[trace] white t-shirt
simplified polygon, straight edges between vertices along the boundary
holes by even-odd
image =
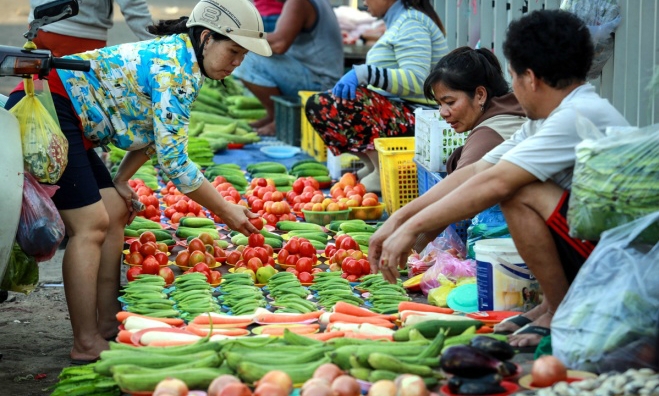
[[[530,120],[524,123],[521,128],[508,139],[487,153],[482,159],[493,164],[503,160],[517,165],[535,176],[542,182],[551,179],[565,189],[570,189],[575,161],[575,147],[582,139],[577,132],[576,124],[577,114],[585,117],[591,121],[600,131],[604,132],[608,126],[629,126],[627,120],[607,100],[599,96],[592,85],[586,83],[572,91],[546,119],[536,120]]]

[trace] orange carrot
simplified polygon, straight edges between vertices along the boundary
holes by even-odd
[[[150,345],[148,346],[159,347],[180,346],[185,345],[189,345],[194,343],[197,341],[189,340],[155,340],[148,344]]]
[[[448,314],[452,314],[454,311],[453,309],[447,308],[438,307],[427,304],[410,301],[401,301],[398,306],[398,311],[401,312],[406,310],[410,310],[426,312],[431,312]]]
[[[287,314],[265,313],[257,315],[254,319],[255,322],[262,323],[297,323],[307,321],[314,321],[318,319],[323,312],[321,311],[315,311],[310,313],[300,314]]]
[[[344,331],[328,331],[330,332],[316,333],[308,334],[304,334],[304,336],[320,341],[326,341],[333,338],[339,338],[344,337],[345,333]]]
[[[494,331],[492,327],[488,326],[483,326],[477,330],[476,333],[478,334],[482,334],[493,333]]]
[[[362,339],[379,340],[383,339],[391,341],[393,341],[393,336],[391,335],[376,334],[360,333],[355,332],[351,331],[345,331],[344,337],[349,338]]]
[[[214,326],[213,327],[211,335],[215,335],[236,336],[244,336],[250,334],[248,330],[240,328],[231,328],[219,329]],[[192,333],[203,337],[207,335],[211,330],[210,325],[201,325],[190,323],[184,328],[188,331]]]
[[[319,324],[312,324],[308,325],[297,326],[285,327],[272,327],[264,326],[261,332],[262,335],[278,336],[282,336],[284,334],[284,330],[287,329],[292,332],[298,334],[308,334],[316,332],[319,328]]]
[[[387,320],[375,317],[361,317],[339,313],[334,313],[330,315],[329,320],[330,323],[338,322],[351,323],[356,323],[358,324],[367,323],[384,327],[390,328],[394,328],[395,326],[393,323]]]
[[[394,315],[384,315],[373,312],[365,308],[363,308],[341,301],[339,301],[334,305],[333,312],[346,314],[354,316],[363,317],[374,317],[381,318],[387,320],[396,320],[398,316]]]
[[[243,316],[235,316],[237,317],[226,315],[200,315],[195,317],[192,322],[196,324],[203,325],[210,324],[211,322],[215,325],[226,324],[240,324],[243,328],[242,324],[245,323],[251,324],[253,320]],[[236,325],[232,327],[237,327]]]
[[[120,343],[130,344],[133,345],[131,338],[132,334],[132,332],[127,330],[120,330],[117,336],[116,341]]]
[[[179,318],[157,318],[126,311],[121,311],[116,314],[116,318],[118,322],[122,323],[130,316],[138,316],[143,318],[162,322],[176,327],[184,325],[185,322]]]

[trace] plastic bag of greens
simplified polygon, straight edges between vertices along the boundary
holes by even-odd
[[[16,240],[24,252],[38,261],[44,261],[52,258],[64,236],[65,227],[57,209],[51,198],[58,186],[46,186],[39,184],[31,174],[25,172],[25,179],[21,212],[17,233]]]
[[[475,259],[474,245],[479,240],[483,239],[502,238],[506,238],[510,237],[508,227],[504,216],[499,205],[497,204],[476,215],[472,220],[470,225],[467,230],[467,257],[471,259]]]
[[[570,368],[597,372],[622,371],[634,367],[653,367],[658,334],[659,315],[659,243],[656,237],[651,242],[646,238],[649,229],[659,230],[659,210],[629,223],[604,232],[599,243],[582,267],[554,316],[551,325],[553,354]]]
[[[604,137],[591,122],[579,116],[577,120],[579,134],[586,138],[576,146],[576,159],[572,181],[572,185],[567,216],[569,232],[572,237],[588,240],[598,240],[602,232],[659,210],[659,132],[659,124],[641,128],[608,128]]]
[[[35,289],[39,279],[39,271],[37,263],[35,259],[25,254],[17,244],[14,244],[8,265],[0,286],[0,290],[19,292],[28,294]]]
[[[54,108],[46,80],[34,81],[28,77],[24,82],[26,96],[21,99],[10,111],[17,119],[20,125],[23,154],[26,170],[32,174],[40,182],[53,184],[59,180],[68,162],[68,142],[61,129],[54,112]],[[39,89],[39,93],[35,88],[35,84]]]
[[[583,20],[590,32],[595,52],[591,67],[588,73],[588,78],[593,79],[599,76],[605,64],[613,53],[614,41],[613,34],[621,21],[620,8],[616,0],[563,0],[560,7],[562,9],[573,13]]]

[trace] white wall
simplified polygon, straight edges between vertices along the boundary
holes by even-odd
[[[621,8],[622,21],[615,34],[615,47],[614,54],[604,68],[600,79],[591,81],[598,89],[601,95],[609,99],[618,110],[622,112],[632,125],[645,126],[659,122],[659,92],[652,92],[647,89],[655,67],[659,67],[659,0],[617,0]],[[560,0],[434,0],[434,5],[446,29],[449,48],[467,45],[473,46],[480,32],[481,47],[492,49],[502,63],[505,70],[507,64],[502,54],[502,45],[508,23],[527,12],[539,9],[554,9],[560,7]]]

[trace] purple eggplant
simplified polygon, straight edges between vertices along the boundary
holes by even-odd
[[[514,349],[507,342],[498,340],[492,337],[486,336],[476,336],[470,340],[469,345],[491,355],[496,358],[503,361],[511,359],[514,357],[515,353]]]
[[[449,390],[453,393],[458,393],[462,386],[468,383],[472,383],[486,385],[500,385],[502,380],[502,376],[498,374],[489,374],[482,377],[476,378],[465,378],[453,375],[448,381],[447,384]]]
[[[505,377],[509,374],[501,361],[482,351],[473,347],[465,345],[457,345],[449,348],[441,355],[440,366],[444,372],[466,378],[477,378],[482,377],[488,374],[500,374]]]

